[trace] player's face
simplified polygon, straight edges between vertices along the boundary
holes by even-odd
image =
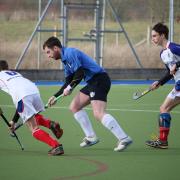
[[[57,60],[61,58],[60,53],[60,51],[58,47],[54,46],[52,49],[47,47],[46,46],[44,50],[48,58],[53,58],[51,59]]]
[[[152,31],[151,35],[152,41],[153,43],[158,46],[158,45],[162,45],[163,40],[164,36],[165,35],[160,35],[159,33],[153,30]]]

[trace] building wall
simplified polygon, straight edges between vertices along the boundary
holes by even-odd
[[[128,80],[136,79],[149,80],[158,79],[164,75],[166,71],[165,69],[106,69],[109,75],[112,80]],[[46,81],[44,80],[53,81],[60,81],[64,80],[64,71],[62,70],[18,70],[18,72],[19,72],[25,76],[27,78],[34,81]]]

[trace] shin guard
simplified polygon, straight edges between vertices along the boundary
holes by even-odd
[[[159,130],[160,134],[159,139],[162,141],[167,141],[168,136],[170,128],[171,119],[171,115],[168,113],[161,113],[159,117]]]

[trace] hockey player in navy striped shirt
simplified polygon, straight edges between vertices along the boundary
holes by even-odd
[[[167,26],[161,23],[157,23],[152,29],[152,41],[155,45],[160,46],[162,47],[162,51],[160,53],[160,57],[165,65],[167,69],[167,73],[158,81],[155,81],[151,86],[152,90],[156,89],[163,85],[171,79],[174,78],[175,82],[175,85],[164,101],[160,107],[159,124],[159,136],[156,140],[152,140],[146,141],[146,145],[156,148],[165,149],[169,148],[168,147],[168,137],[170,129],[171,120],[171,116],[170,113],[173,108],[180,104],[180,45],[172,42],[168,41],[168,36],[169,30]]]

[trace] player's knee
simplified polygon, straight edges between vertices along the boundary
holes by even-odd
[[[69,107],[69,110],[73,113],[75,113],[79,111],[78,107],[73,104],[72,103]]]
[[[39,128],[39,127],[36,120],[34,116],[32,117],[28,120],[25,122],[25,123],[31,132],[37,131],[35,130]]]
[[[29,129],[33,136],[33,133],[37,131],[39,128],[38,126],[34,127],[29,128]]]
[[[96,120],[100,120],[100,117],[98,113],[94,113],[94,116]]]
[[[164,113],[168,111],[167,110],[164,105],[161,105],[160,108],[160,113]]]
[[[71,105],[70,104],[69,109],[71,112],[74,112],[74,107]]]
[[[101,120],[103,116],[103,114],[101,114],[101,113],[97,111],[93,111],[93,114],[96,119],[100,121],[101,121]]]
[[[170,127],[171,119],[171,115],[168,113],[161,113],[159,117],[159,127],[163,127],[168,128]]]

